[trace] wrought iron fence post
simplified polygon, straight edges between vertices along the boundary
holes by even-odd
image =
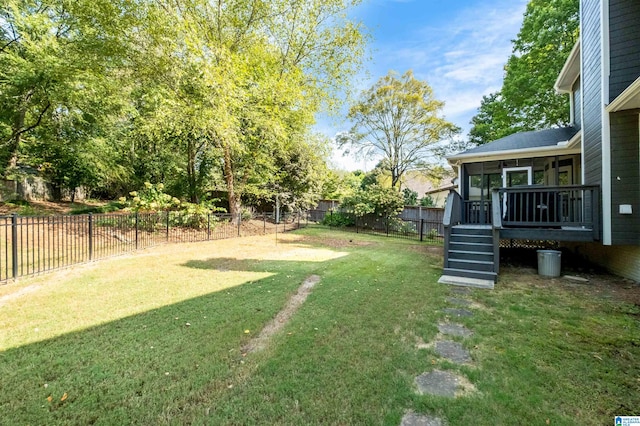
[[[356,219],[354,219],[356,231],[356,233],[359,233],[358,226],[358,217],[356,216],[353,217]]]
[[[89,212],[88,217],[88,241],[89,261],[91,261],[93,257],[93,214]]]
[[[242,236],[241,235],[241,226],[242,218],[241,213],[238,213],[238,221],[237,219],[238,225],[238,237]]]
[[[139,213],[137,212],[135,212],[135,248],[137,251],[138,247],[138,237],[139,219]]]
[[[211,228],[210,224],[211,220],[211,212],[208,212],[207,215],[207,238],[208,242],[210,240],[211,232]]]
[[[16,279],[18,275],[18,252],[17,221],[18,216],[15,212],[12,216],[12,273],[13,279]]]
[[[168,209],[166,212],[166,240],[168,243],[169,239],[170,221],[170,212]]]
[[[267,213],[263,212],[263,234],[266,234],[266,214]]]
[[[388,216],[385,220],[386,235],[389,236],[389,219]]]
[[[422,243],[423,239],[423,235],[424,223],[424,219],[420,219],[420,240]]]
[[[300,220],[301,210],[298,210],[297,225],[297,229],[300,229]]]

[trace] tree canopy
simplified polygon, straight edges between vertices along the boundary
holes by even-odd
[[[348,117],[354,124],[349,132],[339,134],[336,139],[340,147],[347,148],[346,154],[352,152],[357,155],[371,156],[376,155],[382,156],[382,167],[391,173],[391,188],[398,187],[405,172],[410,169],[429,167],[438,144],[455,135],[460,130],[441,116],[444,103],[436,99],[430,86],[426,83],[415,78],[411,70],[400,76],[391,71],[362,93],[360,97],[350,108]]]
[[[319,195],[321,185],[306,180],[324,167],[326,151],[310,132],[317,111],[337,109],[341,92],[359,68],[366,40],[361,24],[348,19],[345,12],[360,0],[145,0],[133,2],[122,0],[6,0],[0,15],[0,173],[7,178],[27,167],[41,172],[60,188],[72,189],[81,185],[113,197],[140,187],[143,182],[162,182],[170,193],[197,202],[216,190],[227,192],[231,214],[239,212],[243,196],[249,195],[267,200],[285,192],[305,204],[311,193]]]
[[[478,114],[471,119],[472,128],[469,133],[470,143],[483,144],[510,134],[518,132],[567,125],[569,121],[569,102],[567,97],[555,94],[554,83],[578,37],[579,25],[579,0],[531,0],[527,6],[522,26],[513,44],[513,51],[506,65],[502,89],[483,98]]]

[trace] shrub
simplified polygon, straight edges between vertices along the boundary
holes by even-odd
[[[322,225],[336,227],[342,227],[355,226],[355,220],[354,216],[346,213],[338,212],[334,212],[331,214],[325,215],[321,223]]]
[[[402,195],[394,189],[390,188],[384,188],[376,184],[372,184],[365,189],[358,190],[352,197],[348,197],[343,201],[342,205],[348,212],[353,213],[358,217],[362,217],[369,214],[373,214],[377,216],[386,218],[396,216],[404,209],[404,201]]]

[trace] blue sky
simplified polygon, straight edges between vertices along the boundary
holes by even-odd
[[[437,99],[445,102],[444,114],[447,119],[462,128],[465,139],[470,128],[469,122],[476,113],[483,96],[501,89],[503,75],[503,67],[511,53],[511,42],[519,31],[528,0],[364,0],[363,4],[353,11],[352,16],[364,23],[373,38],[370,45],[371,60],[365,63],[366,77],[357,79],[356,91],[360,91],[369,87],[391,69],[401,74],[412,68],[416,78],[426,81],[433,89]],[[343,156],[336,150],[332,159],[333,167],[349,170],[361,169],[369,170],[375,166],[376,160],[358,160]],[[349,123],[319,118],[316,129],[330,137],[350,127]]]

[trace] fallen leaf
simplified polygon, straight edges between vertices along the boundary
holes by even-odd
[[[248,329],[244,330],[245,335],[246,334],[249,334],[251,332],[249,331],[251,330]]]
[[[550,419],[546,419],[546,424],[549,425],[550,423]]]
[[[52,402],[52,398],[53,400],[52,396],[48,396],[47,399],[48,402]]]
[[[185,325],[188,327],[189,326],[191,326],[191,324],[187,322]]]
[[[68,394],[65,392],[61,398],[60,401],[64,401],[68,398]]]

